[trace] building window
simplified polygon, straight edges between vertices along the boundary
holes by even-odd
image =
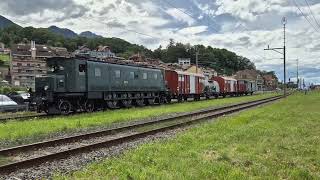
[[[120,78],[121,76],[121,71],[119,70],[115,70],[115,76],[116,78]]]
[[[101,77],[101,69],[99,68],[95,68],[95,76],[97,77]]]
[[[143,73],[143,79],[146,80],[147,80],[147,73]]]
[[[21,63],[17,63],[17,67],[18,65],[19,67],[23,65]]]

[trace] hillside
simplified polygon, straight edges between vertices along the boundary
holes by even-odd
[[[19,26],[10,20],[0,15],[0,29],[8,27],[14,25]]]
[[[51,26],[47,29],[50,31],[59,35],[61,35],[67,38],[74,38],[78,36],[78,34],[71,30],[66,28],[60,28],[56,26]]]
[[[96,34],[89,31],[87,31],[80,33],[79,36],[89,38],[101,38],[102,36]]]
[[[231,75],[239,70],[250,69],[255,69],[255,65],[247,58],[237,55],[237,54],[226,49],[220,49],[209,46],[199,45],[192,46],[189,44],[184,44],[171,40],[169,44],[165,47],[160,47],[153,51],[141,45],[133,44],[125,40],[115,37],[107,38],[100,36],[88,31],[84,32],[79,35],[70,29],[64,28],[60,28],[56,26],[52,26],[48,28],[38,28],[14,26],[8,26],[0,30],[0,42],[4,42],[6,46],[12,46],[12,44],[16,44],[21,42],[33,40],[38,44],[46,44],[50,46],[63,47],[67,48],[71,52],[75,51],[79,47],[84,45],[92,49],[96,49],[99,45],[110,46],[112,51],[118,56],[128,58],[133,55],[139,53],[148,57],[162,60],[162,61],[170,63],[176,63],[179,58],[190,58],[192,63],[195,63],[196,48],[199,52],[199,64],[213,68],[220,73]],[[10,24],[9,19],[6,24]]]

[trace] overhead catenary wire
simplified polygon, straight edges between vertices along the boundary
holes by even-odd
[[[311,9],[310,5],[307,0],[305,0],[306,3],[310,12],[310,13],[312,16],[318,27],[319,29],[320,27],[320,25],[318,21],[315,17],[313,11]]]
[[[193,19],[198,21],[198,18],[193,15],[187,11],[183,11],[182,9],[178,8],[173,4],[166,0],[163,0],[163,2],[164,2],[173,8],[192,18]],[[215,27],[210,24],[212,26],[210,26],[215,32],[219,32],[220,31],[215,28],[217,27]],[[210,19],[213,23],[217,25],[211,18]]]
[[[299,5],[297,4],[296,0],[291,0],[292,3],[293,1],[293,3],[297,8],[300,12],[300,13],[306,20],[316,32],[319,32],[319,30],[313,25],[309,19],[301,9]]]
[[[162,38],[153,36],[153,35],[148,34],[137,31],[130,28],[131,29],[122,26],[118,26],[116,27],[112,27],[115,28],[120,29],[130,32],[136,33],[136,34],[151,38],[155,39],[162,40]],[[95,19],[89,19],[91,20],[101,24],[101,23],[107,25],[108,27],[108,24],[106,22],[94,20]]]

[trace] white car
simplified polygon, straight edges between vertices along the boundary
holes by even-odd
[[[26,106],[24,105],[19,105],[14,101],[12,99],[5,95],[1,95],[0,93],[0,112],[12,112],[12,111],[14,112],[22,110],[25,110],[26,108]]]

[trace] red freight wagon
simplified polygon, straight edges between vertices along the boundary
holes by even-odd
[[[183,99],[187,100],[187,98],[191,98],[200,99],[200,96],[203,94],[204,84],[203,85],[204,76],[200,74],[191,73],[179,71],[176,71],[166,70],[165,75],[165,79],[167,83],[168,88],[172,96],[172,98],[176,98],[180,101]]]
[[[237,83],[238,90],[238,94],[242,95],[247,93],[247,85],[246,81],[242,80],[238,80]]]
[[[222,77],[217,76],[212,78],[212,80],[218,82],[220,89],[220,93],[224,98],[226,95],[230,95],[232,96],[237,94],[238,87],[237,86],[237,80],[229,77]]]

